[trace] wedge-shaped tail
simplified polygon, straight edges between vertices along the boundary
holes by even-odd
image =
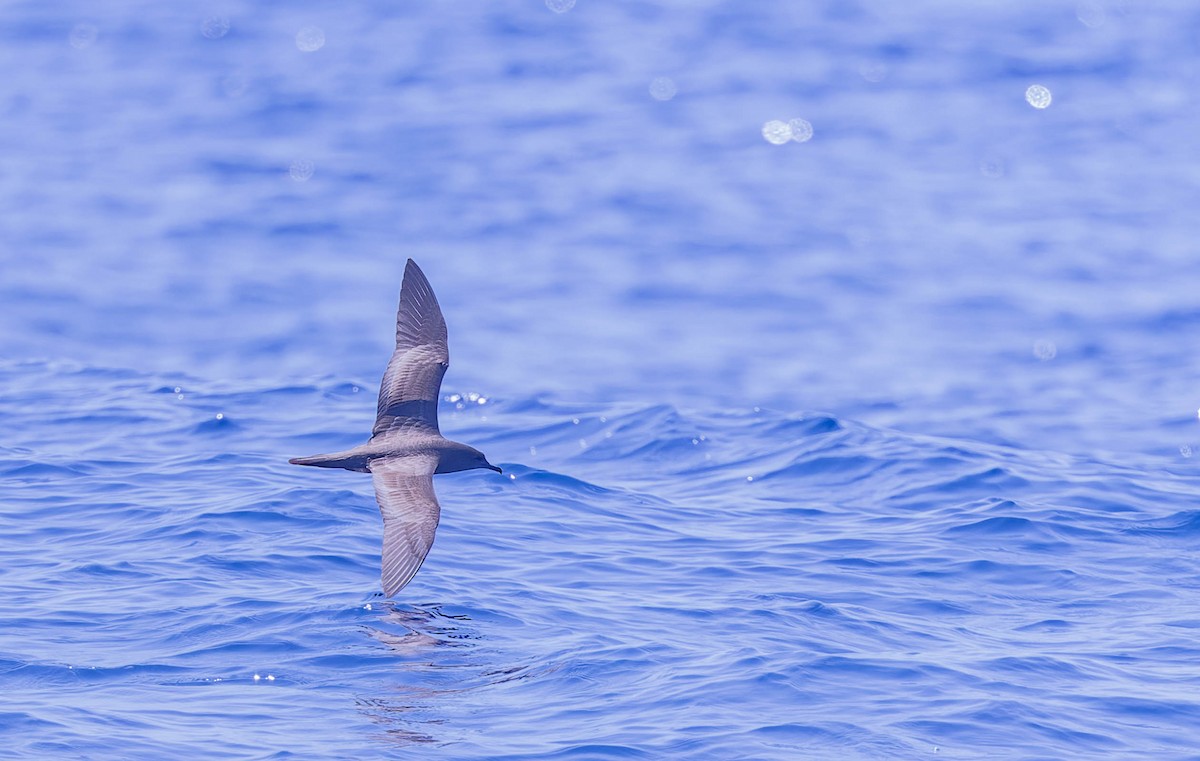
[[[297,465],[344,469],[360,472],[370,472],[368,468],[368,456],[363,447],[341,452],[300,457],[290,459],[289,463]]]

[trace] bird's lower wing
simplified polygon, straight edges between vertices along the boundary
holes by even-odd
[[[372,460],[370,464],[376,496],[383,518],[384,534],[382,556],[382,584],[385,594],[390,597],[394,595],[407,584],[419,569],[432,545],[440,516],[440,508],[433,489],[432,477],[436,466],[436,458],[411,456]]]

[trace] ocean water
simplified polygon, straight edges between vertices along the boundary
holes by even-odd
[[[1200,131],[1200,9],[1156,0],[1083,2],[480,0],[372,4],[13,0],[0,9],[0,621],[0,757],[39,759],[1200,759]],[[368,436],[406,258],[420,262],[447,314],[452,360],[440,412],[445,434],[478,447],[505,470],[438,476],[443,523],[423,570],[393,601],[378,591],[380,523],[369,477],[288,466],[287,458],[352,446]],[[763,125],[799,118],[812,124],[812,139],[772,144]],[[1026,100],[1034,84],[1050,92],[1048,108]]]

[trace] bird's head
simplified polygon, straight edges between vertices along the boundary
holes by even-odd
[[[499,473],[503,472],[501,468],[491,464],[483,453],[469,446],[461,444],[443,453],[436,472],[441,473],[455,472],[479,468],[491,470]]]

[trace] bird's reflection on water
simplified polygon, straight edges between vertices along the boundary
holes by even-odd
[[[356,699],[356,707],[383,731],[379,738],[393,744],[404,745],[433,743],[438,741],[427,730],[444,722],[436,716],[447,697],[464,689],[460,682],[447,685],[437,685],[433,672],[446,668],[440,655],[447,648],[469,647],[476,636],[466,628],[469,616],[445,614],[438,606],[427,608],[399,608],[384,602],[385,611],[379,620],[380,626],[364,626],[367,634],[398,657],[396,663],[400,671],[413,677],[396,683],[387,695],[369,697],[363,696]],[[469,668],[469,663],[457,663],[458,668]]]
[[[380,739],[399,745],[445,742],[434,730],[446,724],[445,716],[447,705],[457,697],[500,683],[528,678],[539,670],[526,666],[497,668],[488,658],[497,654],[492,649],[479,647],[484,638],[476,631],[470,615],[446,612],[439,606],[400,608],[387,603],[378,626],[365,626],[366,634],[396,656],[396,667],[400,677],[385,695],[361,696],[356,701],[357,708],[384,731]]]
[[[399,655],[425,655],[440,647],[460,647],[470,645],[470,640],[477,639],[477,635],[467,629],[466,622],[470,622],[470,617],[464,614],[447,614],[438,605],[427,608],[397,608],[388,604],[380,622],[390,628],[365,627],[368,635]]]

